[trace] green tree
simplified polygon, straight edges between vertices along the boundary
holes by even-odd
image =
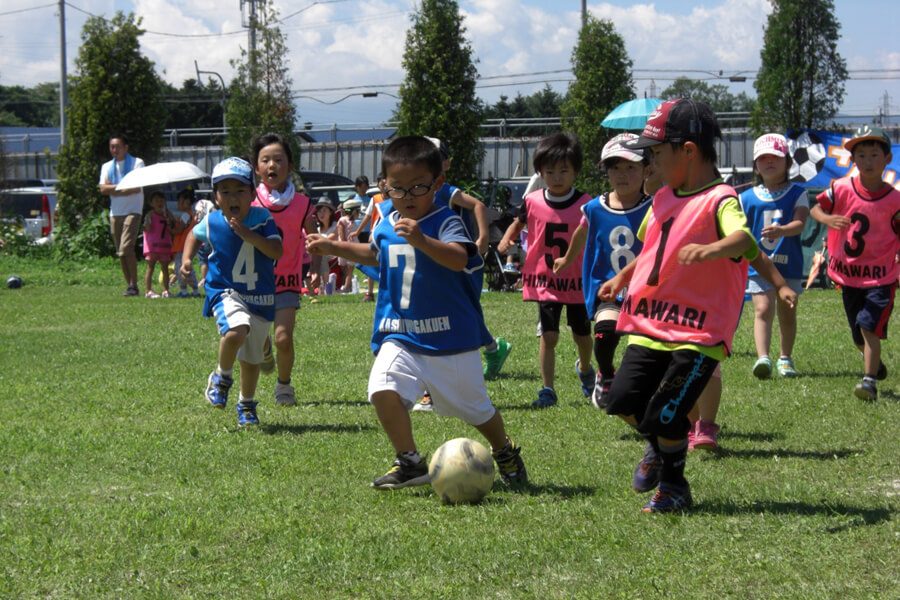
[[[59,127],[58,83],[41,83],[32,88],[27,88],[20,86],[0,86],[0,126],[45,127]]]
[[[176,88],[170,84],[164,83],[165,102],[167,110],[166,127],[174,129],[203,128],[221,128],[223,120],[222,88],[217,80],[211,79],[208,85],[201,85],[195,79],[191,78],[184,81],[181,88]]]
[[[635,97],[631,71],[633,63],[626,53],[624,39],[617,33],[612,22],[588,14],[571,57],[575,80],[569,87],[567,96],[561,107],[563,127],[576,133],[581,141],[584,152],[584,164],[577,183],[580,189],[592,194],[599,192],[604,186],[603,175],[597,166],[603,146],[610,136],[600,124],[609,112],[621,103]]]
[[[141,54],[139,40],[143,32],[134,15],[117,12],[110,21],[101,17],[90,17],[83,26],[79,51],[75,61],[75,73],[70,80],[65,144],[60,151],[58,170],[60,218],[63,238],[74,233],[82,220],[92,216],[108,206],[108,199],[100,195],[97,185],[101,163],[110,159],[108,137],[115,132],[122,132],[128,137],[130,154],[141,157],[148,165],[157,161],[164,129],[165,109],[162,99],[162,83],[155,71],[153,62]]]
[[[834,15],[834,6],[832,0],[772,0],[773,12],[769,15],[765,30],[760,69],[754,85],[759,97],[751,118],[751,127],[757,133],[768,131],[783,131],[794,128],[816,128],[828,126],[842,102],[848,74],[845,61],[837,51],[840,26]]]
[[[399,122],[398,135],[425,135],[439,138],[447,143],[454,157],[447,178],[455,183],[476,180],[483,152],[479,140],[484,109],[475,92],[477,73],[472,47],[465,37],[466,30],[456,0],[423,0],[412,16],[412,25],[407,33],[403,64],[406,74],[399,90],[400,99],[393,119]]]
[[[690,98],[704,103],[710,106],[714,112],[719,113],[720,125],[725,126],[746,126],[749,116],[755,105],[755,100],[742,91],[736,95],[732,94],[724,84],[709,84],[701,80],[696,80],[684,77],[678,77],[670,86],[663,90],[661,97],[666,100],[680,98]],[[722,113],[749,113],[745,116],[722,115]]]
[[[509,103],[507,96],[501,95],[500,99],[495,105],[489,105],[485,108],[484,119],[491,119],[559,118],[563,96],[555,91],[547,84],[543,89],[526,97],[518,93],[513,103]],[[528,125],[507,126],[507,135],[532,136],[543,135],[560,130],[558,126],[551,127]]]
[[[300,147],[294,132],[298,117],[291,93],[293,83],[288,71],[288,51],[285,39],[278,25],[278,11],[268,2],[251,25],[256,29],[256,50],[242,50],[241,58],[231,62],[238,72],[230,87],[229,99],[226,108],[226,121],[229,128],[226,145],[228,155],[248,155],[250,141],[255,136],[268,132],[280,133],[292,146],[295,160],[298,160]]]
[[[696,80],[684,77],[679,77],[668,87],[663,90],[662,99],[690,98],[707,104],[716,112],[724,112],[747,111],[751,110],[754,102],[744,91],[737,95],[732,94],[724,84],[709,84],[701,80]]]

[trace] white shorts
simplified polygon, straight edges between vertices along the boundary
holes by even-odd
[[[745,293],[753,295],[764,293],[774,289],[772,285],[767,282],[762,276],[757,275],[748,277]],[[791,278],[785,280],[790,289],[799,295],[803,292],[803,288],[804,280],[796,278]]]
[[[412,409],[416,401],[427,390],[432,398],[434,410],[437,414],[455,417],[471,425],[477,426],[486,422],[494,416],[495,410],[487,394],[480,354],[478,349],[455,354],[437,356],[415,353],[392,341],[386,341],[381,347],[371,370],[368,385],[368,397],[370,402],[374,393],[387,390],[397,392],[407,409]]]
[[[249,332],[237,355],[239,360],[252,364],[260,364],[263,360],[263,347],[271,326],[271,322],[251,312],[238,293],[224,292],[214,308],[217,326],[221,336],[230,330],[242,326],[249,326]]]

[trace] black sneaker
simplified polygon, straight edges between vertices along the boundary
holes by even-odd
[[[854,395],[861,400],[870,401],[877,401],[877,388],[874,380],[867,377],[854,387]]]
[[[379,489],[398,489],[406,487],[424,485],[430,483],[430,477],[425,459],[422,459],[417,463],[413,463],[397,455],[392,467],[386,474],[376,479],[372,483],[372,487]]]
[[[492,452],[492,456],[497,464],[500,475],[503,482],[509,484],[523,484],[528,482],[526,466],[520,456],[521,449],[510,439],[506,447],[498,451]]]

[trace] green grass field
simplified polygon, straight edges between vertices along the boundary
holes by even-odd
[[[876,403],[865,404],[851,395],[863,362],[850,342],[838,291],[814,291],[801,296],[796,364],[803,377],[759,382],[749,373],[755,359],[747,314],[736,337],[736,354],[724,364],[721,452],[690,454],[686,473],[694,491],[695,509],[683,515],[645,515],[638,510],[648,497],[630,490],[631,477],[644,445],[619,421],[596,410],[581,396],[573,367],[576,354],[570,338],[563,337],[557,352],[559,406],[539,413],[528,408],[538,389],[536,309],[514,294],[484,294],[483,301],[488,327],[515,346],[500,378],[487,386],[527,461],[531,486],[511,492],[498,482],[481,506],[443,506],[429,487],[377,493],[368,484],[390,466],[391,449],[365,396],[373,306],[356,297],[332,297],[312,305],[305,301],[297,319],[295,380],[300,406],[278,409],[272,398],[274,376],[263,376],[258,393],[261,427],[238,431],[232,400],[225,412],[211,409],[202,397],[207,375],[215,365],[217,337],[213,322],[200,317],[200,301],[124,298],[118,263],[108,260],[79,264],[0,257],[0,276],[22,275],[25,288],[0,292],[0,598],[628,598],[799,598],[900,598],[900,400],[900,354],[896,337],[885,344],[885,361],[891,372]],[[429,453],[451,437],[480,435],[459,421],[416,412],[411,416],[420,450]]]

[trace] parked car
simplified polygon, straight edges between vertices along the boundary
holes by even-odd
[[[32,239],[49,238],[55,225],[57,202],[57,192],[55,187],[40,185],[41,186],[21,187],[0,190],[0,218],[7,220],[20,220],[25,234]]]
[[[297,171],[308,196],[314,200],[319,197],[328,196],[336,210],[344,200],[355,196],[354,180],[342,175],[328,172],[314,171]]]

